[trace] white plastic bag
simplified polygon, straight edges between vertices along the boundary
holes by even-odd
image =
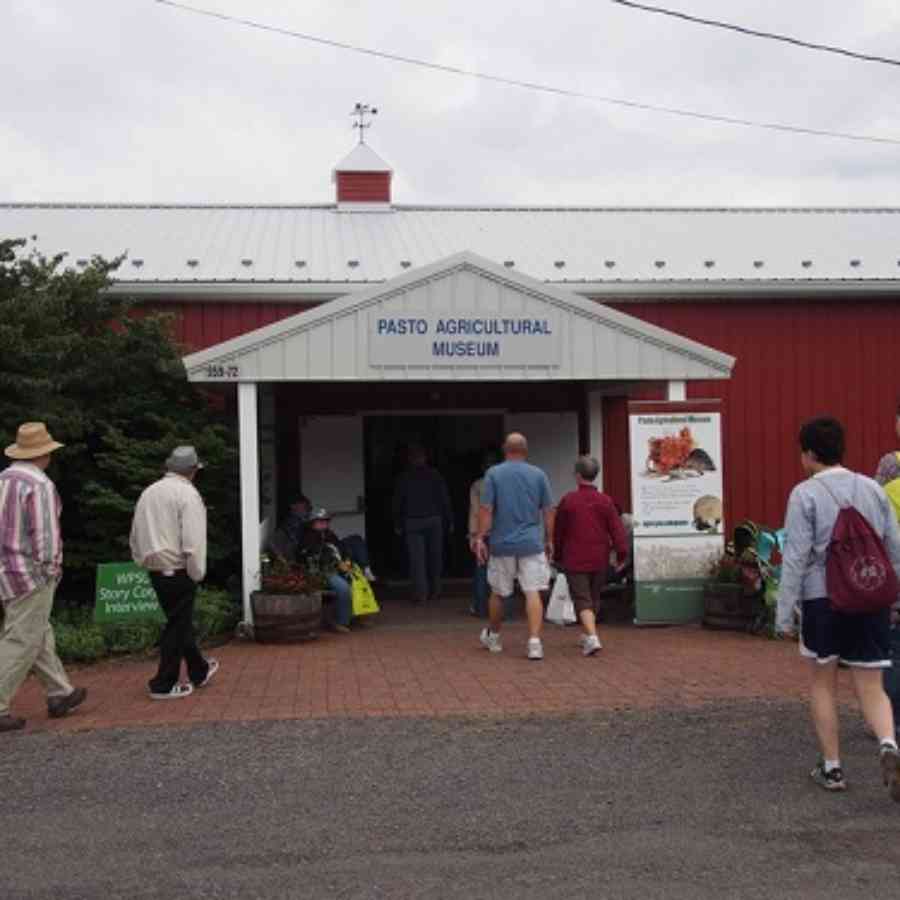
[[[546,621],[562,626],[576,622],[576,617],[573,603],[570,594],[567,580],[565,574],[559,573],[555,581],[545,615]]]

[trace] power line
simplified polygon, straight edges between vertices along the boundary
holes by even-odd
[[[194,14],[262,31],[339,49],[441,72],[563,97],[592,101],[625,108],[666,114],[679,117],[731,125],[860,142],[900,146],[900,138],[844,132],[702,112],[683,108],[671,107],[619,98],[587,93],[540,83],[520,80],[432,62],[416,58],[360,46],[201,8],[172,0],[154,0],[160,4]]]
[[[858,60],[900,67],[900,59],[862,53],[835,46],[807,41],[787,35],[759,30],[731,23],[701,17],[668,8],[627,0],[610,0],[610,2],[626,7],[679,19],[693,23],[714,27],[739,33],[744,35],[783,42],[807,49],[832,53]]]

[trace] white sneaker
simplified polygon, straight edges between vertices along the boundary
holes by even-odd
[[[539,638],[531,638],[528,640],[527,651],[527,658],[530,660],[542,660],[544,657],[542,642]]]
[[[582,652],[584,656],[592,656],[598,651],[602,649],[602,644],[599,638],[595,635],[584,635],[581,642]]]
[[[481,631],[480,638],[481,645],[493,653],[499,653],[503,651],[500,635],[492,632],[486,627]]]
[[[218,671],[220,667],[218,660],[211,658],[207,658],[208,668],[208,672],[203,682],[194,685],[195,688],[202,688],[207,686]]]
[[[167,692],[155,692],[151,690],[149,696],[154,700],[176,700],[188,698],[193,693],[194,689],[193,684],[187,683],[179,683],[173,686],[171,690]]]

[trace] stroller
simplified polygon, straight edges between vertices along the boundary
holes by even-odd
[[[750,628],[752,633],[773,633],[785,533],[783,529],[777,530],[758,525],[747,519],[735,527],[733,544],[730,551],[738,562],[741,572],[741,580],[747,593],[757,595],[760,600],[759,613]]]

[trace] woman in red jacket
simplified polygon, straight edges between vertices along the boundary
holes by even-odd
[[[599,608],[601,591],[607,582],[611,551],[615,550],[619,567],[623,565],[628,554],[628,541],[626,532],[613,502],[606,494],[600,492],[594,483],[599,475],[599,464],[595,458],[583,455],[576,461],[575,474],[578,489],[563,496],[557,509],[554,536],[554,559],[566,576],[574,606],[585,632],[581,640],[584,656],[592,656],[602,647],[596,628],[596,614]]]

